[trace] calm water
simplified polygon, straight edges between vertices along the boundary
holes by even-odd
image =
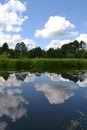
[[[60,74],[52,73],[47,73],[49,72],[39,74],[39,73],[22,72],[20,73],[17,72],[13,73],[0,73],[0,130],[66,130],[66,125],[67,127],[70,123],[70,119],[71,120],[77,119],[78,114],[77,111],[78,110],[86,114],[87,114],[87,74],[86,70],[81,72],[65,73],[58,73]]]

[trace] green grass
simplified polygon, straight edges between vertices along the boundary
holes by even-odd
[[[85,69],[86,71],[87,67],[87,60],[85,59],[41,59],[38,58],[34,59],[0,59],[0,70],[23,70],[36,71],[40,72],[44,71],[48,71],[52,72],[55,71],[55,72],[59,71],[68,70],[78,70]]]

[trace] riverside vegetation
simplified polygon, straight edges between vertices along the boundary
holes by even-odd
[[[78,70],[85,69],[86,71],[87,67],[87,60],[85,59],[44,59],[40,58],[42,59],[0,59],[0,70],[8,70],[12,71],[13,70],[25,70],[34,71],[43,72],[45,71],[54,72],[66,70]]]
[[[64,45],[60,48],[55,49],[51,48],[45,51],[46,50],[43,50],[39,47],[37,47],[29,51],[24,43],[25,42],[18,43],[16,44],[15,49],[9,49],[9,47],[7,43],[4,43],[0,49],[0,69],[3,70],[21,70],[38,71],[55,71],[71,69],[73,70],[78,69],[87,69],[87,59],[86,61],[87,56],[86,43],[82,41],[80,43],[76,40],[72,42]]]

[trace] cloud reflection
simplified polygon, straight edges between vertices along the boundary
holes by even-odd
[[[0,130],[5,130],[6,126],[7,128],[7,123],[5,122],[0,122]]]
[[[79,80],[76,82],[79,86],[80,87],[87,87],[87,73],[85,73],[78,76],[83,80]]]
[[[43,85],[36,84],[35,87],[37,91],[41,91],[44,92],[45,96],[48,100],[50,104],[55,104],[64,103],[65,101],[66,100],[67,100],[75,94],[67,90],[62,86],[57,86],[49,84],[41,84]]]
[[[67,100],[75,94],[72,92],[72,90],[77,89],[78,86],[74,83],[76,82],[70,81],[69,79],[65,79],[60,75],[62,74],[57,75],[59,74],[51,73],[46,73],[46,74],[50,79],[52,81],[50,84],[50,82],[46,84],[46,83],[43,84],[39,83],[41,84],[36,84],[35,87],[37,91],[42,91],[47,99],[48,99],[49,103],[54,104],[64,103],[65,101],[66,100]]]
[[[8,78],[6,81],[4,78],[0,76],[0,130],[5,130],[7,126],[7,123],[4,121],[2,121],[2,118],[4,115],[10,118],[12,122],[14,122],[27,114],[26,104],[27,106],[28,102],[29,101],[26,101],[22,95],[23,91],[22,92],[21,86],[24,82],[27,83],[32,82],[34,81],[36,77],[35,74],[27,73],[11,73],[13,74],[9,74]]]
[[[53,81],[69,81],[69,79],[66,79],[61,76],[61,74],[57,75],[59,74],[51,73],[46,73],[47,76]]]
[[[17,120],[18,119],[19,119],[23,116],[25,116],[27,112],[27,110],[25,106],[25,105],[29,104],[28,103],[24,98],[22,95],[23,92],[22,91],[21,87],[20,87],[23,82],[24,81],[19,80],[21,81],[18,81],[15,75],[15,73],[11,74],[9,74],[9,78],[6,80],[2,77],[0,75],[0,130],[4,130],[5,129],[7,125],[6,123],[1,121],[1,120],[4,115],[10,118],[13,122]]]
[[[25,79],[24,78],[24,82],[32,82],[36,79],[36,75],[34,74],[28,73]]]
[[[33,82],[34,81],[36,77],[35,74],[27,73],[25,79],[24,77],[24,81],[20,79],[22,78],[21,77],[25,76],[24,75],[24,73],[16,73],[18,74],[12,73],[14,74],[9,74],[9,78],[6,80],[2,77],[0,75],[0,90],[2,88],[3,89],[5,87],[12,87],[13,86],[20,87],[23,82],[30,83],[28,82]],[[18,77],[19,77],[19,78],[18,79]],[[19,79],[21,80],[18,80]]]
[[[27,110],[21,105],[23,104],[27,104],[27,101],[25,100],[24,99],[22,96],[18,96],[10,95],[0,94],[0,116],[1,118],[4,114],[5,115],[12,119],[12,121],[16,121],[16,119],[18,119],[22,117],[22,116],[26,114]]]

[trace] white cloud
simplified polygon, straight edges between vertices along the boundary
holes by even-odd
[[[22,38],[19,34],[17,35],[3,34],[5,33],[0,32],[0,43],[1,47],[3,43],[4,44],[6,42],[7,42],[10,48],[14,48],[17,42],[21,41],[22,39]]]
[[[75,25],[70,22],[70,21],[65,19],[65,17],[55,16],[51,16],[46,23],[44,27],[44,29],[40,30],[36,30],[35,36],[38,37],[45,37],[43,38],[47,37],[51,37],[62,36],[66,35],[67,36],[71,36],[74,35],[75,36],[79,33],[77,32],[71,32],[70,30],[74,29],[75,27]]]
[[[20,2],[22,1],[16,0],[9,0],[7,3],[3,4],[0,3],[0,31],[3,31],[4,30],[8,32],[10,31],[13,32],[18,32],[22,29],[21,26],[23,23],[28,17],[27,16],[23,16],[22,14],[26,9],[25,3]]]
[[[78,40],[79,42],[83,41],[87,43],[87,34],[81,34],[75,39]]]
[[[26,10],[26,3],[22,2],[19,0],[10,0],[6,3],[2,4],[0,2],[0,46],[6,42],[7,42],[10,48],[14,48],[16,44],[16,43],[20,42],[25,41],[25,43],[28,47],[29,46],[30,49],[34,48],[36,45],[34,41],[30,39],[25,39],[19,34],[17,33],[20,32],[22,29],[22,25],[24,22],[28,17],[23,15],[23,14]],[[14,34],[11,34],[12,33]]]
[[[70,40],[53,40],[49,43],[50,44],[46,46],[46,49],[52,48],[57,49],[57,48],[61,48],[62,45],[67,44],[71,42]]]
[[[23,41],[28,48],[31,49],[36,47],[36,43],[31,39],[23,39],[20,35],[20,34],[11,35],[9,34],[5,34],[2,32],[0,32],[0,46],[1,46],[6,42],[7,42],[10,48],[15,48],[15,45],[18,43]]]
[[[10,25],[9,24],[6,28],[6,31],[9,32],[13,31],[14,30],[16,32],[18,32],[22,30],[22,28],[20,27],[14,27]]]
[[[10,0],[8,3],[11,11],[12,8],[12,10],[17,11],[24,12],[26,9],[25,4],[27,3],[21,3],[21,1],[17,0]]]
[[[31,49],[36,47],[36,43],[31,39],[24,39],[23,41],[26,45],[28,49]]]
[[[70,43],[71,42],[75,40],[55,40],[55,39],[51,41],[46,47],[46,49],[52,48],[57,49],[57,48],[61,48],[62,45]],[[80,34],[79,36],[74,39],[77,40],[79,42],[84,41],[87,45],[87,34]]]

